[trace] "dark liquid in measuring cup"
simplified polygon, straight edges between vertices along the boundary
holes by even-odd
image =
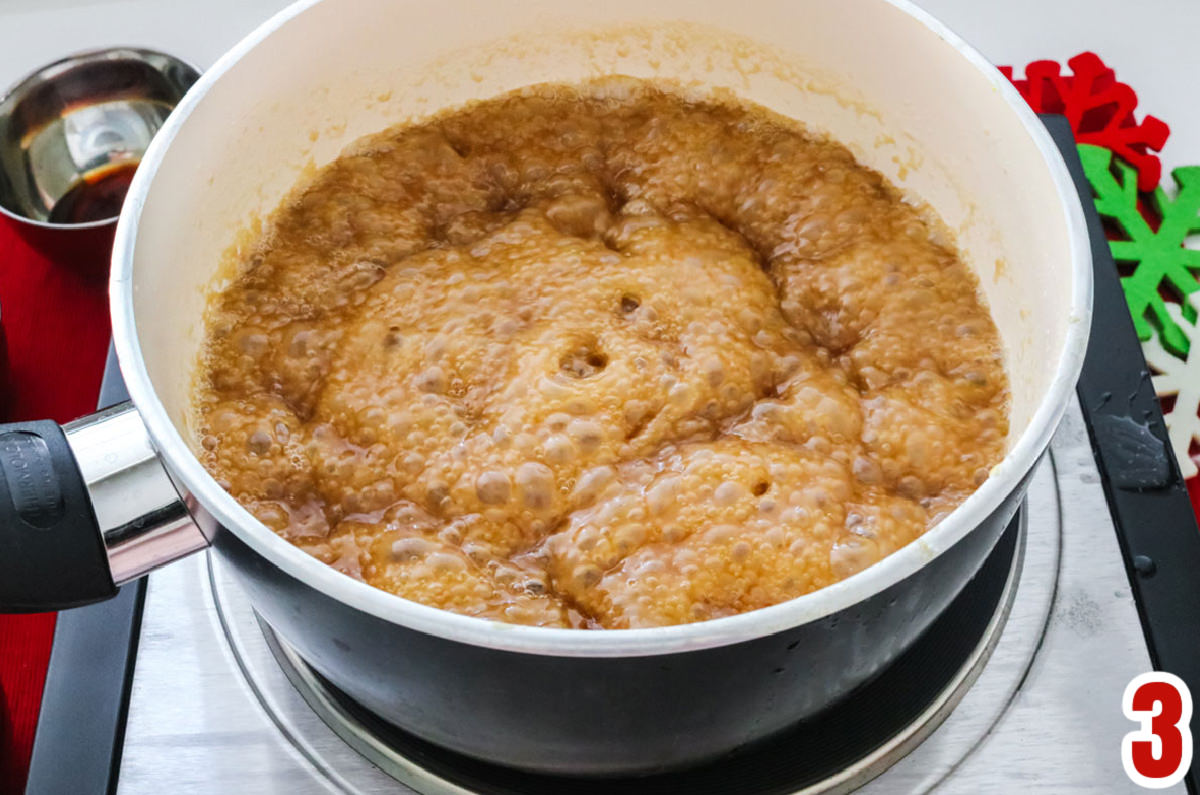
[[[51,210],[47,220],[52,223],[75,224],[101,220],[117,216],[138,164],[135,162],[97,169],[89,173],[61,197]]]

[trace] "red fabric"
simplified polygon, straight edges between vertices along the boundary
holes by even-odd
[[[5,420],[54,419],[62,423],[94,409],[110,335],[105,281],[96,275],[87,276],[67,262],[52,262],[17,235],[14,222],[0,216],[0,323],[7,341],[8,369],[0,374]],[[23,792],[55,622],[55,614],[0,616],[0,793]],[[103,261],[105,251],[86,251],[92,262]]]

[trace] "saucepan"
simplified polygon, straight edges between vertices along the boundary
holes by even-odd
[[[1072,394],[1085,349],[1091,302],[1090,259],[1079,200],[1049,136],[1002,75],[936,20],[903,0],[659,0],[480,2],[469,0],[304,0],[269,20],[220,59],[192,88],[153,141],[133,181],[116,232],[110,290],[115,347],[132,402],[61,428],[47,423],[5,427],[0,434],[0,503],[6,516],[0,539],[0,607],[12,610],[62,607],[110,596],[114,586],[207,545],[235,571],[261,617],[313,668],[374,713],[421,738],[467,755],[523,769],[575,775],[612,775],[666,770],[719,755],[819,713],[882,670],[920,635],[973,576],[1021,501],[1029,478]],[[976,273],[1001,335],[1011,382],[1011,429],[1006,456],[974,494],[922,538],[843,582],[773,607],[700,623],[651,629],[587,631],[504,625],[415,604],[345,576],[282,540],[234,501],[196,460],[188,409],[207,296],[229,277],[230,250],[243,244],[292,186],[364,134],[520,86],[547,81],[573,81],[609,74],[667,78],[692,86],[727,89],[843,142],[865,164],[938,212]]]

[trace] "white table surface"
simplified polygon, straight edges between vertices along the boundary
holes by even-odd
[[[1172,134],[1162,154],[1165,168],[1200,163],[1200,103],[1196,86],[1200,75],[1200,0],[960,0],[917,0],[919,4],[938,17],[995,62],[1021,67],[1031,59],[1048,58],[1063,61],[1086,48],[1097,52],[1140,96],[1139,112],[1154,114],[1171,124]],[[26,73],[65,54],[92,47],[122,44],[147,46],[164,50],[203,68],[273,12],[287,5],[286,0],[0,0],[0,86],[7,86]]]

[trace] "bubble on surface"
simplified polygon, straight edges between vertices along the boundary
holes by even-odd
[[[508,501],[511,493],[511,483],[507,474],[499,471],[489,471],[481,474],[475,482],[476,495],[480,501],[486,505],[499,505]]]

